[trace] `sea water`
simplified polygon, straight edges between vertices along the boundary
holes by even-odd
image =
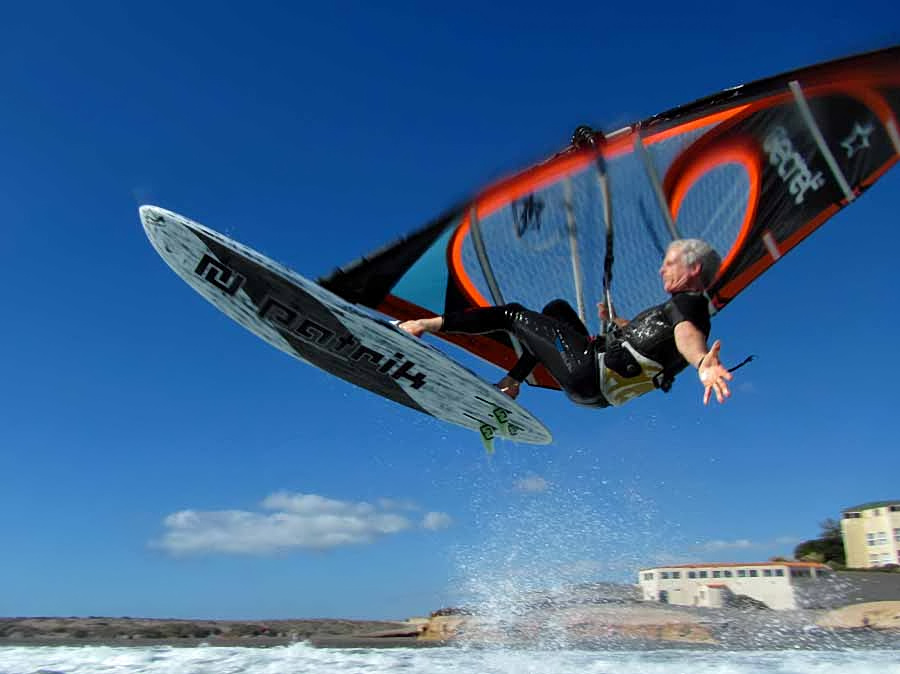
[[[0,674],[112,674],[139,673],[194,674],[346,674],[350,673],[381,674],[404,672],[414,674],[694,674],[900,674],[900,649],[737,651],[657,650],[625,651],[559,650],[554,651],[448,647],[426,648],[344,649],[317,648],[301,642],[293,645],[267,648],[195,647],[0,647]]]

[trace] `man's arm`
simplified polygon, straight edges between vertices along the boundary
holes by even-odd
[[[708,404],[712,393],[715,392],[717,401],[722,404],[731,394],[727,384],[733,377],[721,363],[719,359],[720,341],[716,340],[711,348],[707,348],[705,335],[690,321],[681,321],[676,325],[674,330],[676,346],[687,362],[697,368],[700,380],[705,389],[703,399],[704,404]]]

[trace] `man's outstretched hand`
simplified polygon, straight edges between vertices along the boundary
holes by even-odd
[[[699,378],[704,387],[703,404],[707,405],[714,391],[718,403],[723,403],[731,394],[727,382],[732,380],[733,376],[721,363],[719,359],[719,352],[721,348],[721,342],[716,340],[706,355],[701,359],[698,369]]]

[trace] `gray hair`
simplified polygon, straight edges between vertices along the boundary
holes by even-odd
[[[680,251],[683,262],[689,266],[699,263],[701,267],[700,279],[704,289],[711,285],[717,274],[721,265],[721,257],[708,243],[700,239],[676,239],[670,243],[669,249],[676,248]]]

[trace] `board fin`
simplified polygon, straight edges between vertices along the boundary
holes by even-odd
[[[491,414],[497,422],[499,426],[500,433],[505,436],[509,437],[515,433],[511,433],[511,426],[509,422],[509,411],[499,406],[495,406]]]
[[[486,452],[490,455],[494,454],[495,448],[494,449],[495,429],[491,424],[483,423],[479,429],[482,442]]]

